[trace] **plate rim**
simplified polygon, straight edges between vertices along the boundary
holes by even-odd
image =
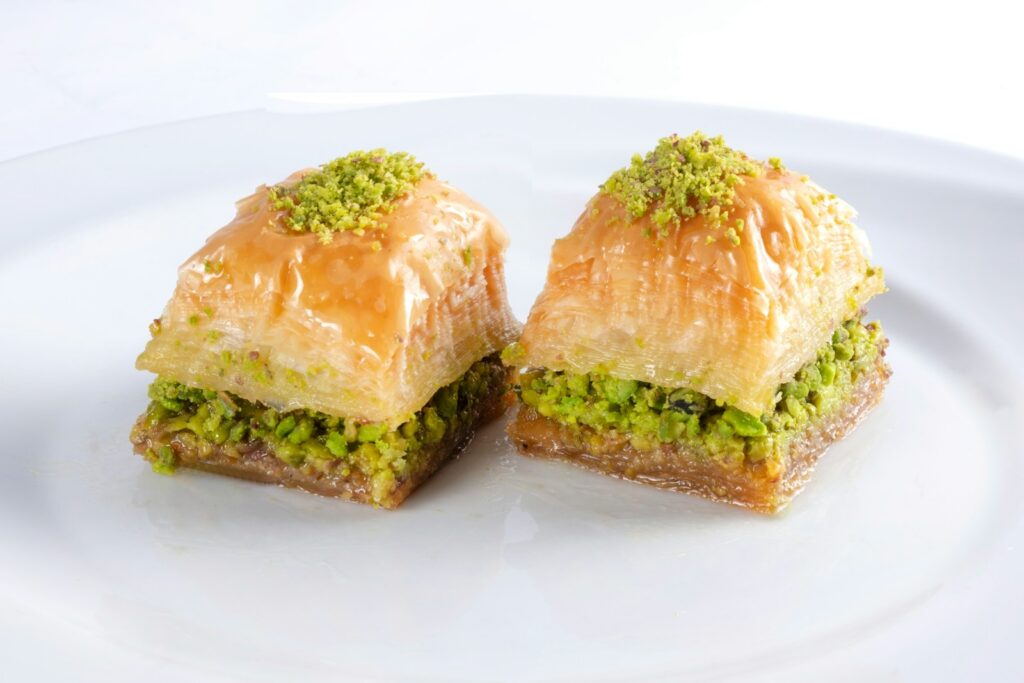
[[[982,166],[991,161],[1000,165],[1012,166],[1024,180],[1024,160],[985,149],[902,131],[817,117],[736,107],[723,107],[715,105],[664,100],[546,95],[501,95],[457,98],[444,98],[426,101],[327,111],[308,112],[275,112],[265,109],[248,109],[149,125],[71,142],[5,160],[0,163],[0,174],[17,170],[25,162],[46,161],[48,156],[83,153],[112,139],[121,140],[130,135],[147,135],[184,126],[199,125],[240,116],[301,117],[339,117],[353,111],[389,109],[414,109],[430,106],[461,106],[465,102],[492,102],[500,104],[509,100],[550,101],[562,102],[567,100],[579,103],[594,103],[611,102],[642,106],[654,104],[693,111],[694,109],[707,112],[726,110],[740,117],[757,118],[763,116],[784,120],[796,120],[806,124],[822,125],[849,130],[853,135],[890,136],[907,139],[915,145],[943,147],[943,151],[958,150],[957,154],[966,154]],[[1016,192],[1024,197],[1024,182]],[[1016,526],[1021,529],[1021,520],[1017,519]],[[1024,534],[1018,534],[1017,538],[1024,538]]]

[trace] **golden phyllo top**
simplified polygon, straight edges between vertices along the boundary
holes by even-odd
[[[155,334],[138,360],[138,367],[193,386],[221,390],[283,409],[308,408],[335,415],[372,420],[400,420],[419,409],[436,390],[461,376],[473,362],[511,342],[519,328],[507,304],[502,263],[508,237],[495,217],[465,194],[426,171],[412,156],[376,150],[352,154],[313,170],[296,173],[278,186],[260,188],[237,204],[237,216],[180,267],[177,288],[154,329]]]
[[[546,285],[531,312],[518,347],[508,356],[516,365],[582,372],[600,371],[622,379],[642,379],[660,385],[693,389],[757,416],[774,406],[776,389],[809,361],[843,320],[853,317],[868,299],[885,289],[881,271],[870,266],[867,240],[853,222],[854,209],[805,177],[785,169],[777,159],[759,163],[726,146],[722,139],[696,134],[663,138],[651,153],[635,156],[629,166],[614,173],[589,202],[570,233],[553,247]]]

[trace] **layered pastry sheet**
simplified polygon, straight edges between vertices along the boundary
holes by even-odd
[[[519,449],[532,455],[565,459],[604,472],[767,511],[778,510],[800,489],[820,452],[850,429],[879,398],[889,371],[883,360],[886,341],[877,323],[863,323],[863,306],[884,288],[883,272],[870,264],[867,237],[853,222],[853,208],[806,177],[785,168],[779,160],[757,161],[715,139],[696,133],[687,137],[671,136],[612,175],[586,206],[569,234],[555,243],[544,289],[534,305],[519,342],[506,350],[503,358],[520,372],[516,385],[523,406],[509,432]]]
[[[456,188],[436,178],[410,155],[375,151],[354,153],[318,168],[296,173],[278,185],[261,187],[237,204],[237,216],[181,266],[175,294],[151,328],[153,336],[136,365],[159,376],[150,390],[151,403],[131,434],[137,450],[163,471],[182,465],[296,486],[392,508],[465,441],[480,422],[501,413],[506,373],[493,355],[514,340],[520,329],[507,304],[503,259],[508,237],[493,215]]]

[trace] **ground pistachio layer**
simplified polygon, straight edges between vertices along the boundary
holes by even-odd
[[[542,416],[570,426],[585,426],[599,435],[611,431],[628,437],[633,447],[643,450],[674,442],[698,445],[712,457],[730,464],[782,458],[788,440],[817,418],[834,412],[850,395],[859,377],[870,369],[887,342],[878,322],[864,323],[860,317],[843,322],[834,332],[831,340],[817,351],[816,359],[799,370],[793,379],[779,387],[774,411],[754,416],[691,390],[667,388],[641,381],[616,379],[600,372],[577,374],[547,369],[528,370],[520,375],[515,389],[524,404],[533,408]]]
[[[304,410],[282,412],[261,403],[248,401],[228,393],[190,387],[160,376],[149,387],[150,405],[136,426],[136,431],[160,427],[165,433],[189,433],[200,449],[244,448],[255,443],[261,443],[280,460],[293,467],[328,467],[357,468],[371,481],[375,500],[387,493],[415,467],[418,454],[441,441],[477,414],[482,403],[492,397],[497,387],[504,386],[507,371],[495,353],[475,363],[456,381],[438,390],[422,409],[394,428],[386,422],[368,422]],[[173,448],[166,445],[145,452],[155,471],[168,474],[175,470],[177,463]]]

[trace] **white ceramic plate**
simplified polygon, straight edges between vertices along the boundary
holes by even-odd
[[[941,143],[827,122],[707,107],[576,99],[492,98],[314,115],[244,113],[146,129],[48,151],[0,165],[4,202],[0,254],[0,410],[3,466],[0,478],[0,659],[5,680],[493,681],[736,680],[1021,680],[1024,591],[1021,340],[1024,336],[1024,163]],[[567,231],[584,201],[610,172],[661,135],[695,129],[725,133],[729,142],[758,156],[777,155],[856,205],[892,289],[872,306],[890,335],[894,377],[882,406],[822,461],[810,486],[782,516],[770,518],[514,455],[498,423],[485,430],[463,455],[392,513],[291,491],[190,472],[162,478],[131,452],[126,436],[150,380],[132,365],[175,282],[175,267],[233,213],[232,202],[259,184],[359,147],[406,148],[496,212],[513,236],[508,268],[513,305],[522,318],[542,284],[550,243]]]

